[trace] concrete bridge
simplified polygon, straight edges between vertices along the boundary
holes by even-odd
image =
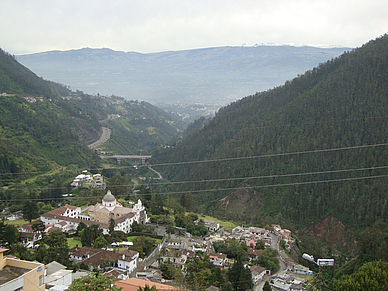
[[[120,164],[121,160],[124,159],[128,159],[141,160],[144,165],[146,160],[151,158],[151,155],[100,155],[100,158],[111,158],[116,159],[119,164]]]

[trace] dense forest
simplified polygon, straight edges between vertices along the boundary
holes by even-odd
[[[216,213],[216,202],[244,183],[257,190],[263,197],[263,210],[244,214],[256,223],[263,224],[277,218],[303,227],[314,221],[319,221],[328,215],[332,215],[354,230],[370,226],[378,219],[386,220],[388,216],[388,188],[386,167],[388,130],[386,126],[388,98],[388,34],[310,70],[279,87],[244,98],[221,109],[211,121],[205,121],[200,129],[168,148],[160,149],[154,153],[151,163],[170,180],[178,182],[155,189],[162,192],[189,191],[196,197],[198,211]]]

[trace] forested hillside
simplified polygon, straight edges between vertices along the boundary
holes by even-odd
[[[181,183],[162,188],[159,191],[191,191],[200,210],[217,213],[216,202],[241,184],[255,188],[263,198],[263,210],[244,214],[251,222],[262,223],[269,222],[275,218],[305,226],[313,221],[318,221],[330,214],[354,229],[372,225],[378,219],[386,219],[388,215],[388,186],[386,162],[388,155],[388,129],[386,125],[388,101],[388,35],[385,35],[337,58],[326,62],[277,88],[250,96],[221,109],[216,116],[201,129],[169,148],[157,151],[152,159],[151,164],[177,163],[156,167],[166,177],[172,181],[196,181],[191,183]]]
[[[0,93],[14,93],[26,95],[28,94],[36,96],[45,96],[49,98],[58,97],[59,94],[53,85],[50,83],[37,76],[28,69],[20,64],[16,61],[15,57],[7,53],[0,48]]]

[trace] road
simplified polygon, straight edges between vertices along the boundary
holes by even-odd
[[[162,180],[163,178],[163,176],[157,171],[149,166],[148,167],[149,169],[158,175],[158,179],[157,177],[156,180]]]
[[[111,131],[112,130],[106,127],[102,127],[102,134],[100,138],[100,139],[93,143],[88,145],[88,146],[90,149],[94,149],[106,142],[109,138],[110,140]]]
[[[280,251],[279,250],[279,243],[278,236],[274,234],[270,233],[271,239],[271,248],[277,250],[279,253],[279,257],[278,255],[279,261],[279,269],[275,274],[271,274],[271,276],[279,274],[280,273],[286,270],[285,256],[286,258],[287,256],[284,252],[284,250]],[[262,291],[265,283],[269,278],[270,276],[268,275],[266,275],[260,283],[256,286],[255,285],[254,291]]]

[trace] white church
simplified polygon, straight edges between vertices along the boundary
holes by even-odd
[[[144,224],[149,222],[146,211],[140,199],[134,204],[132,208],[124,207],[116,199],[108,189],[106,196],[103,197],[102,202],[89,207],[86,212],[81,212],[81,208],[69,205],[64,206],[41,215],[40,219],[44,223],[46,227],[53,228],[58,228],[65,232],[75,231],[77,228],[79,223],[82,222],[87,225],[98,224],[103,231],[104,234],[108,234],[110,222],[113,220],[115,224],[114,230],[121,231],[128,233],[132,231],[131,226],[135,221],[140,224]]]

